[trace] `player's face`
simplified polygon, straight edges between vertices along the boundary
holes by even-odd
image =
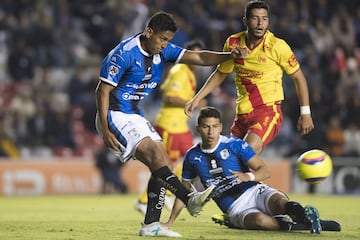
[[[209,117],[211,118],[203,118],[200,123],[200,124],[196,126],[196,131],[200,134],[202,141],[202,147],[205,149],[210,149],[214,148],[217,144],[219,140],[219,137],[221,133],[222,129],[222,125],[219,119],[217,118]]]
[[[166,47],[169,42],[173,37],[174,36],[174,32],[170,31],[166,31],[155,33],[152,29],[148,29],[146,34],[147,40],[144,47],[146,48],[144,50],[151,54],[158,54]]]
[[[244,23],[247,27],[248,31],[248,36],[251,38],[257,39],[261,39],[264,35],[268,28],[269,24],[269,18],[267,10],[265,9],[259,8],[261,9],[254,8],[256,9],[252,9],[250,17],[244,19]]]

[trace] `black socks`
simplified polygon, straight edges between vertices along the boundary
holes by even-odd
[[[159,184],[154,178],[152,175],[148,183],[147,194],[148,200],[147,207],[147,211],[145,215],[145,219],[144,222],[145,224],[149,224],[153,222],[159,221],[161,214],[162,209],[164,206],[165,199],[166,189]]]
[[[302,205],[297,202],[289,201],[290,202],[286,203],[285,208],[287,214],[298,223],[303,223],[308,225],[309,223],[305,216],[305,210],[302,206]]]
[[[185,187],[179,180],[178,177],[173,174],[167,166],[166,166],[157,170],[152,173],[153,177],[163,186],[167,189],[171,191],[176,197],[183,201],[184,204],[187,204],[189,198],[188,196],[189,192]]]

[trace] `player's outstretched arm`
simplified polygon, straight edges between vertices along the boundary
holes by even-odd
[[[215,70],[209,77],[205,84],[202,87],[198,92],[190,101],[185,104],[185,110],[184,108],[185,113],[188,117],[192,117],[192,113],[199,104],[199,102],[203,99],[211,92],[223,82],[226,78],[228,74],[220,72],[219,70]]]
[[[233,49],[232,48],[231,52],[223,52],[204,50],[196,51],[190,50],[186,50],[179,62],[181,63],[198,65],[207,66],[211,66],[219,64],[225,61],[240,58],[244,58],[247,56],[248,52],[246,49],[237,47]]]

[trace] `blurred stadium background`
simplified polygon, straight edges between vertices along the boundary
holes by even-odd
[[[141,32],[149,16],[160,10],[172,12],[180,28],[172,42],[182,46],[187,40],[196,38],[204,41],[208,49],[221,50],[223,42],[229,34],[243,30],[242,17],[246,0],[182,0],[181,4],[176,0],[31,0],[1,0],[0,5],[0,195],[65,194],[110,192],[102,188],[102,179],[97,167],[98,153],[103,150],[102,139],[98,137],[94,128],[95,104],[94,90],[98,80],[98,71],[103,57],[121,40],[131,35]],[[316,192],[340,194],[360,194],[360,2],[356,0],[267,0],[271,8],[270,28],[276,35],[286,40],[294,50],[307,78],[310,90],[313,117],[316,128],[310,135],[300,138],[296,131],[296,123],[299,112],[297,97],[291,80],[284,75],[285,100],[283,106],[285,121],[280,133],[276,139],[262,154],[273,170],[272,185],[285,191],[298,192]],[[299,154],[313,148],[319,148],[327,151],[334,161],[335,168],[331,178],[312,189],[294,175],[294,164]],[[208,97],[209,104],[222,108],[225,119],[224,133],[228,133],[233,116],[236,93],[231,78]],[[149,174],[146,168],[135,160],[123,166],[115,165],[130,193],[136,193],[142,189]],[[148,119],[153,120],[161,104],[160,95],[157,90],[144,104]],[[213,68],[203,68],[197,73],[200,87]]]

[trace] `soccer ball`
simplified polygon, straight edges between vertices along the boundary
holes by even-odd
[[[299,177],[304,180],[311,184],[317,184],[323,181],[331,174],[332,170],[332,161],[329,155],[325,152],[317,149],[313,149],[305,152],[297,159],[297,172]]]

